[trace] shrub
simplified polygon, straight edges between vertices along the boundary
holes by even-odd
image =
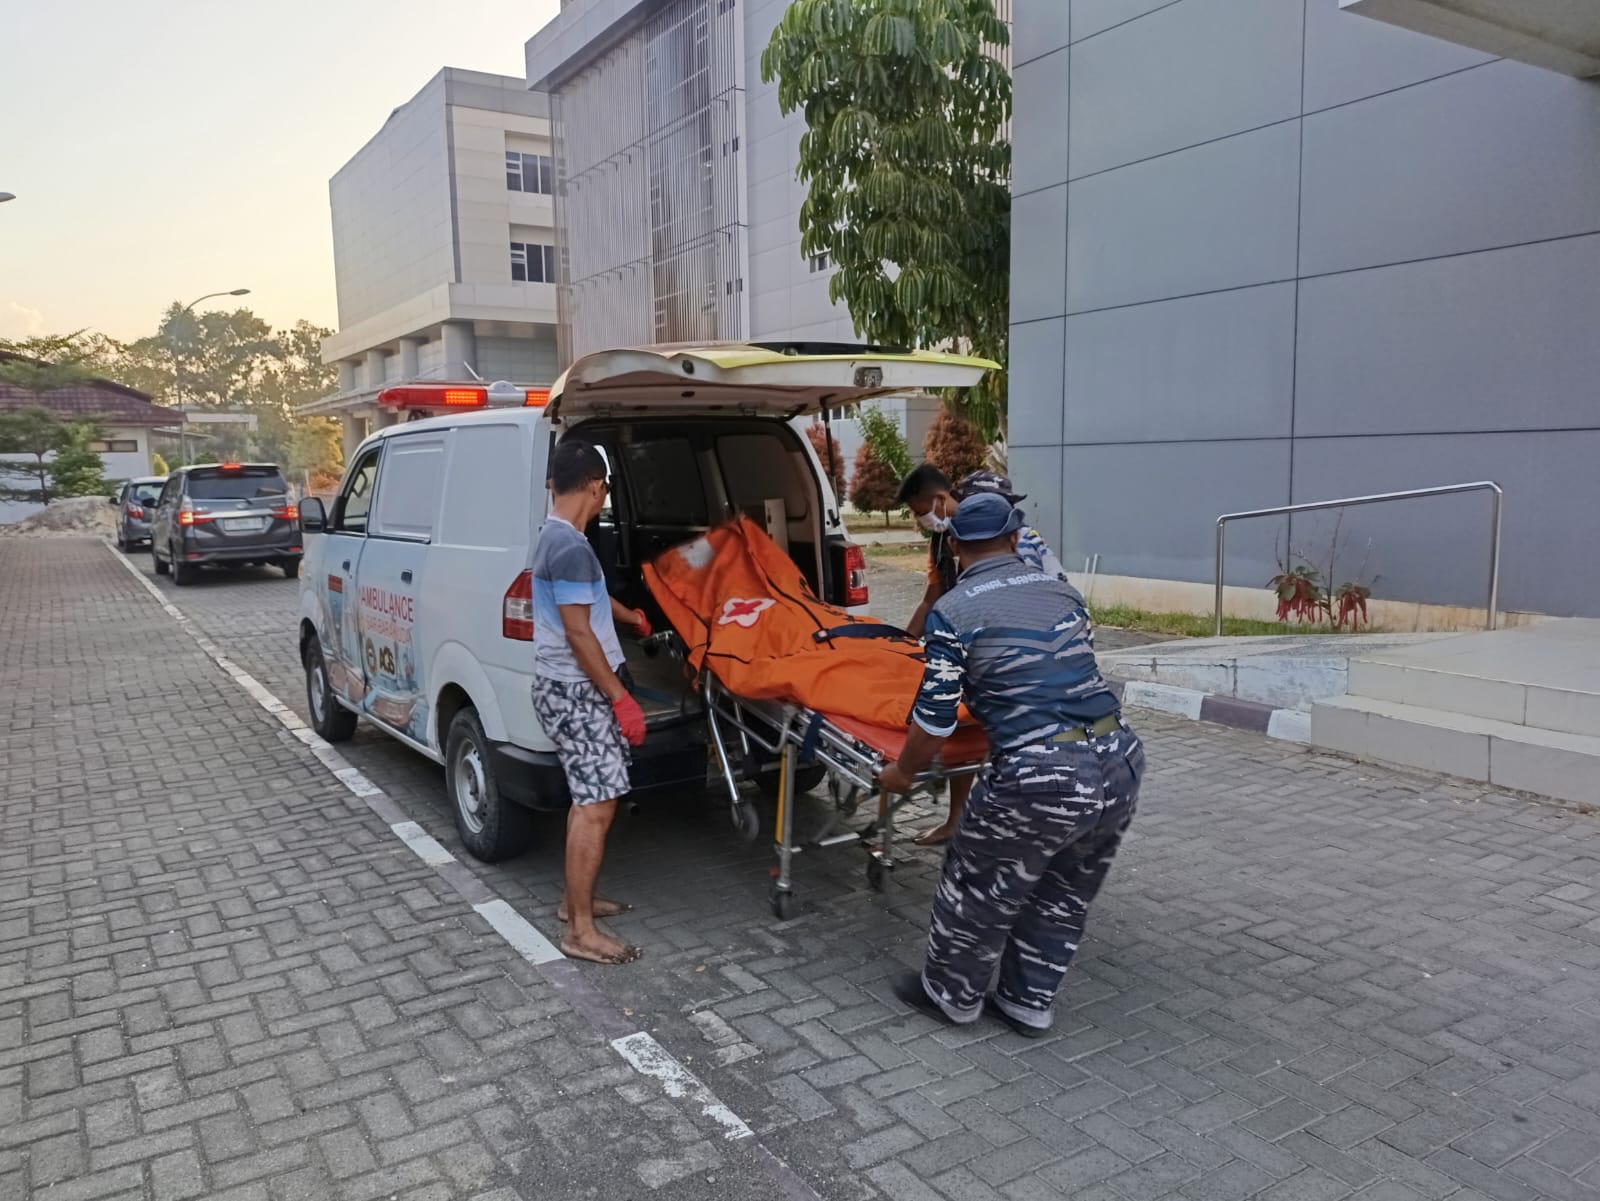
[[[845,464],[838,441],[821,422],[814,422],[806,427],[806,434],[816,452],[824,473],[828,477],[836,498],[845,496]]]
[[[850,487],[850,500],[856,509],[864,513],[883,512],[887,528],[891,513],[901,508],[897,494],[901,476],[893,466],[881,459],[872,442],[864,442],[858,449],[855,459],[853,476]]]
[[[972,472],[985,468],[988,460],[988,446],[978,428],[965,418],[945,407],[930,426],[924,445],[926,459],[953,481],[959,481]]]

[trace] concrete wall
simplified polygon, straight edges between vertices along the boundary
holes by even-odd
[[[1588,551],[1600,495],[1600,409],[1593,400],[1600,349],[1600,86],[1512,63],[1340,11],[1336,0],[1019,0],[1016,14],[1011,469],[1036,502],[1059,490],[1060,508],[1039,502],[1033,514],[1069,564],[1098,552],[1102,573],[1201,581],[1211,577],[1213,521],[1222,512],[1488,478],[1506,488],[1503,604],[1558,614],[1600,614],[1600,566]],[[1338,577],[1379,575],[1376,594],[1406,601],[1481,605],[1486,589],[1488,503],[1482,498],[1447,498],[1348,511]],[[1275,539],[1327,559],[1332,517],[1247,522],[1230,533],[1229,578],[1262,582],[1273,572]]]
[[[449,126],[446,119],[445,80],[442,73],[391,116],[384,126],[333,178],[330,184],[339,326],[346,329],[442,282],[457,280],[451,213]]]

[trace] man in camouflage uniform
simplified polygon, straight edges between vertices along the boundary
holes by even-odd
[[[955,1024],[976,1021],[987,1004],[993,1014],[1024,1035],[1037,1038],[1050,1028],[1054,998],[1083,936],[1088,907],[1100,889],[1134,812],[1145,761],[1139,738],[1120,718],[1118,701],[1098,672],[1086,604],[1068,582],[1019,559],[1015,548],[1023,517],[1004,497],[989,492],[961,501],[949,528],[961,569],[955,586],[936,603],[926,619],[926,671],[912,710],[905,750],[880,781],[890,792],[905,793],[955,729],[962,699],[988,734],[992,758],[978,779],[948,851],[933,905],[924,970],[895,984],[895,994],[911,1006]],[[998,962],[998,983],[989,995]]]

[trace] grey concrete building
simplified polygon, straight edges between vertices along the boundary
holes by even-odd
[[[1034,516],[1070,565],[1098,553],[1101,575],[1198,582],[1212,578],[1213,521],[1226,512],[1487,478],[1505,487],[1503,604],[1550,614],[1600,615],[1600,561],[1595,554],[1600,475],[1600,83],[1582,77],[1600,70],[1600,4],[1575,0],[1019,0],[1016,16],[1011,416],[1012,472],[1034,497]],[[1377,594],[1403,601],[1482,606],[1486,591],[1488,502],[1482,497],[1449,497],[1347,511],[1341,573],[1378,575]],[[1289,543],[1326,555],[1330,518],[1252,521],[1230,532],[1229,579],[1255,587],[1273,573],[1276,548]]]
[[[382,388],[411,381],[507,380],[548,385],[557,373],[553,164],[548,99],[514,78],[446,67],[405,103],[329,182],[340,330],[323,344],[323,361],[339,365],[339,390],[306,410],[340,417],[350,449],[376,424],[396,422],[402,411],[376,403]]]
[[[560,13],[526,45],[528,87],[550,93],[560,177],[556,217],[565,270],[559,293],[563,361],[605,345],[696,340],[856,341],[849,313],[829,300],[830,262],[802,254],[798,221],[807,187],[794,177],[804,117],[780,113],[775,86],[761,82],[760,58],[789,0],[564,0]],[[884,406],[897,412],[914,451],[937,408],[931,400],[914,398]],[[859,437],[847,419],[836,428],[845,455],[852,455]],[[1004,17],[1011,0],[998,0]]]

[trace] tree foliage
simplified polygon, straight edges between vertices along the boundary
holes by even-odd
[[[291,470],[297,473],[307,473],[314,476],[337,475],[343,468],[343,445],[339,423],[331,418],[314,417],[302,421],[294,430],[289,453],[286,460]]]
[[[864,441],[857,450],[850,488],[850,502],[857,510],[864,513],[879,512],[884,514],[886,528],[889,523],[890,515],[902,507],[898,499],[898,486],[904,475],[882,458],[871,441]]]
[[[64,443],[65,429],[52,413],[42,408],[25,408],[0,413],[0,457],[0,483],[0,498],[38,504],[48,503],[53,496],[48,460]]]
[[[846,303],[858,334],[873,343],[917,347],[954,347],[1005,363],[1009,298],[1010,144],[1005,134],[1012,106],[1009,70],[991,53],[1010,39],[990,0],[793,0],[762,56],[762,79],[776,82],[782,111],[803,110],[807,128],[801,139],[797,174],[810,188],[799,219],[805,255],[828,254],[838,267],[829,284],[831,300]],[[989,437],[1004,431],[1005,378],[1000,371],[966,397],[966,409]]]
[[[91,448],[91,443],[101,438],[103,432],[93,423],[79,422],[65,425],[62,430],[59,446],[49,464],[49,474],[52,486],[52,498],[100,495],[107,491],[103,461],[99,453]]]
[[[845,495],[845,462],[837,438],[820,422],[813,422],[806,427],[806,434],[814,449],[837,498]]]
[[[925,439],[924,447],[926,459],[953,481],[958,481],[972,472],[984,468],[988,458],[988,445],[977,427],[963,416],[947,407],[942,410],[931,424]]]
[[[877,458],[884,463],[901,479],[910,473],[914,465],[907,441],[896,418],[876,406],[868,405],[859,413],[858,420],[865,442],[871,445]]]

